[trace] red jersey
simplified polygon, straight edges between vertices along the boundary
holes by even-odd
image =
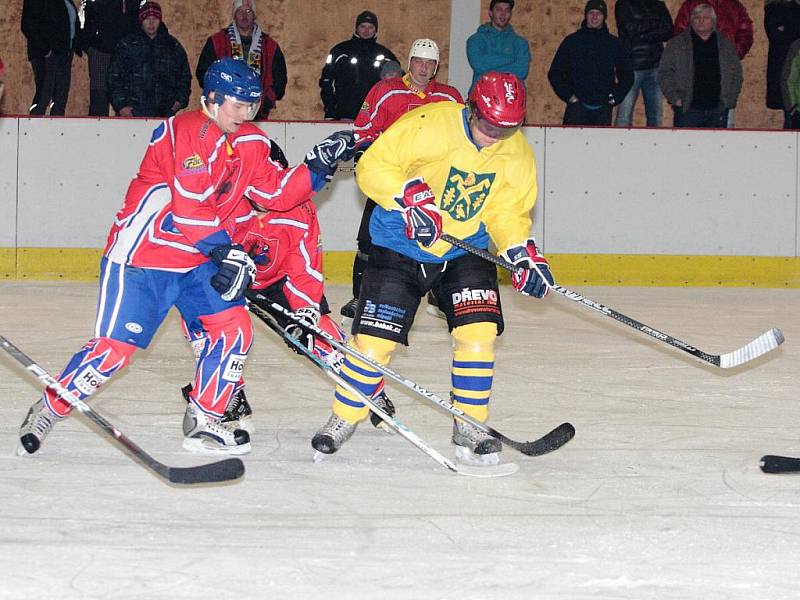
[[[208,254],[215,247],[231,243],[235,231],[243,227],[255,215],[248,199],[265,209],[287,210],[307,200],[312,193],[310,173],[304,164],[286,170],[269,159],[270,141],[260,130],[250,123],[243,123],[235,134],[224,134],[217,124],[202,111],[198,110],[173,117],[159,125],[154,131],[136,177],[130,184],[123,204],[110,231],[104,254],[111,262],[139,267],[185,272],[207,261]]]
[[[423,92],[414,90],[409,75],[378,81],[368,93],[354,123],[354,131],[357,135],[359,146],[371,143],[398,118],[417,107],[434,102],[452,101],[463,104],[463,98],[454,87],[432,80]]]
[[[282,212],[272,211],[260,214],[250,222],[249,226],[237,234],[237,240],[251,255],[266,254],[269,260],[266,265],[256,265],[257,272],[253,288],[263,289],[287,276],[283,291],[293,312],[304,306],[312,306],[318,309],[323,293],[321,238],[316,208],[310,200],[290,210]]]

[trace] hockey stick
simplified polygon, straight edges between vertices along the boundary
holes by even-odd
[[[255,303],[249,302],[249,309],[254,314],[273,331],[291,344],[331,379],[357,397],[383,420],[390,427],[412,444],[440,464],[452,472],[463,475],[486,478],[510,475],[518,471],[519,467],[514,463],[506,463],[476,467],[460,464],[447,458],[437,451],[429,446],[418,436],[395,417],[387,413],[371,399],[346,381],[328,365],[323,362],[311,353],[305,345],[285,332],[272,315]]]
[[[558,294],[611,318],[704,361],[723,369],[736,367],[753,360],[775,349],[785,341],[781,331],[776,328],[771,329],[735,351],[719,355],[715,355],[704,352],[680,340],[629,317],[611,308],[598,303],[578,293],[560,285],[548,286]],[[512,272],[518,270],[515,266],[501,258],[448,234],[442,234],[441,239]]]
[[[800,458],[772,455],[765,455],[760,460],[760,467],[763,473],[776,474],[800,472]]]
[[[197,484],[223,482],[238,479],[244,474],[244,464],[239,458],[231,458],[212,463],[190,467],[171,467],[161,463],[152,457],[116,428],[104,417],[64,387],[51,375],[2,335],[0,335],[0,346],[47,387],[55,391],[58,396],[98,426],[102,432],[113,438],[133,456],[140,463],[161,478],[175,484]]]
[[[349,346],[340,342],[324,331],[315,326],[311,326],[290,311],[276,303],[270,303],[269,307],[274,311],[283,315],[304,326],[315,335],[322,337],[330,344],[341,351],[357,358],[383,374],[411,390],[462,420],[471,424],[501,441],[512,448],[528,456],[538,456],[556,450],[571,440],[575,433],[574,427],[569,423],[563,423],[540,438],[531,441],[521,442],[509,438],[490,426],[475,419],[463,411],[412,381],[403,377],[385,366],[375,362],[369,357]]]

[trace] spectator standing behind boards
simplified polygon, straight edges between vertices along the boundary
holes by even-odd
[[[716,30],[716,14],[710,4],[703,3],[695,7],[690,16],[690,28],[668,42],[664,51],[659,68],[659,83],[664,94],[674,111],[674,127],[713,128],[726,128],[728,110],[735,107],[742,85],[742,67],[733,44]]]
[[[186,54],[180,42],[170,34],[162,21],[161,7],[155,2],[149,1],[144,3],[139,11],[140,30],[123,38],[114,52],[108,73],[108,84],[111,102],[116,114],[127,117],[170,117],[189,104],[191,75]]]
[[[476,32],[468,38],[466,50],[469,63],[473,70],[472,86],[483,73],[490,71],[507,72],[514,74],[524,84],[528,74],[531,58],[528,40],[516,34],[510,23],[514,6],[514,0],[491,0],[488,13],[489,22],[479,26]]]
[[[633,82],[633,75],[628,58],[619,39],[609,33],[606,23],[607,9],[604,0],[588,0],[584,12],[585,17],[579,30],[567,36],[559,46],[548,71],[548,77],[554,91],[566,104],[563,125],[611,125],[612,107],[624,99]]]
[[[284,55],[278,43],[256,23],[256,7],[255,0],[232,0],[233,22],[208,38],[201,52],[195,73],[202,88],[205,73],[210,65],[219,58],[230,57],[243,60],[260,75],[263,88],[263,99],[257,119],[267,119],[271,111],[284,96],[287,83],[287,70]]]
[[[647,127],[659,127],[661,123],[662,94],[658,85],[657,70],[665,42],[672,38],[673,22],[668,9],[663,0],[618,0],[615,6],[615,14],[619,37],[630,58],[634,75],[633,85],[618,108],[615,119],[615,126],[631,127],[634,108],[641,89],[644,101]]]
[[[771,109],[784,109],[784,128],[790,128],[791,115],[784,107],[784,95],[781,83],[786,81],[782,77],[783,66],[787,58],[789,49],[793,42],[800,37],[800,0],[765,0],[764,25],[769,42],[766,79],[766,106]]]
[[[78,37],[80,49],[86,50],[88,61],[89,83],[89,116],[108,116],[110,100],[107,85],[107,73],[114,50],[119,42],[126,36],[136,32],[139,27],[138,17],[140,0],[82,0],[78,16],[84,15]]]
[[[355,23],[355,32],[350,40],[344,41],[333,47],[328,54],[319,80],[320,94],[324,108],[325,119],[350,120],[355,119],[367,94],[374,84],[379,81],[382,67],[389,60],[399,62],[394,54],[387,48],[377,43],[378,20],[376,15],[369,11],[363,11],[357,17]]]
[[[782,100],[785,115],[784,124],[784,129],[796,130],[800,129],[800,39],[797,39],[790,47],[786,55],[782,70],[781,81]]]
[[[27,55],[34,73],[35,93],[29,112],[32,115],[44,115],[50,106],[50,116],[64,115],[70,89],[72,56],[74,52],[81,55],[75,44],[77,31],[79,26],[77,12],[72,0],[23,0],[21,30],[27,40]]]
[[[685,0],[680,8],[675,20],[675,36],[689,28],[690,15],[694,8],[701,4],[708,4],[714,10],[717,20],[716,30],[734,44],[739,60],[743,59],[753,44],[753,24],[743,4],[737,0]],[[728,112],[726,127],[734,128],[734,112],[731,108]]]

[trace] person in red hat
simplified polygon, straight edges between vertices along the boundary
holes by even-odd
[[[399,118],[374,141],[358,162],[355,175],[362,192],[377,203],[370,219],[372,246],[363,278],[349,345],[380,364],[387,364],[398,344],[405,345],[422,297],[433,290],[446,317],[454,348],[451,372],[453,405],[481,423],[488,419],[494,367],[494,342],[504,328],[496,266],[440,239],[443,231],[485,250],[491,240],[505,258],[521,269],[513,277],[513,286],[523,294],[541,298],[554,283],[548,264],[530,236],[532,210],[537,193],[534,153],[520,129],[526,114],[526,91],[521,81],[511,73],[487,72],[477,80],[470,93],[467,106],[453,102],[428,103]],[[336,389],[330,418],[312,439],[312,446],[321,454],[333,454],[348,440],[369,411],[358,396],[340,386]],[[452,438],[459,461],[483,465],[498,464],[502,443],[471,423],[455,420]],[[361,393],[370,397],[383,378],[375,366],[346,356],[341,371],[341,376]]]
[[[188,105],[191,86],[191,76],[186,52],[178,40],[169,33],[162,20],[162,11],[160,5],[153,1],[147,1],[139,9],[140,30],[123,38],[115,50],[108,71],[108,85],[111,103],[117,115],[128,117],[170,117]]]
[[[284,96],[288,79],[285,58],[280,46],[256,21],[257,14],[255,0],[233,0],[232,7],[233,20],[227,27],[217,32],[208,38],[199,57],[195,73],[198,81],[201,85],[207,68],[217,59],[227,57],[243,60],[260,75],[264,93],[258,118],[267,119],[271,111]]]

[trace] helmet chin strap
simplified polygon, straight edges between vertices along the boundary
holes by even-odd
[[[204,113],[208,116],[216,122],[218,117],[219,106],[217,103],[213,102],[209,105],[205,96],[201,96],[200,102]]]

